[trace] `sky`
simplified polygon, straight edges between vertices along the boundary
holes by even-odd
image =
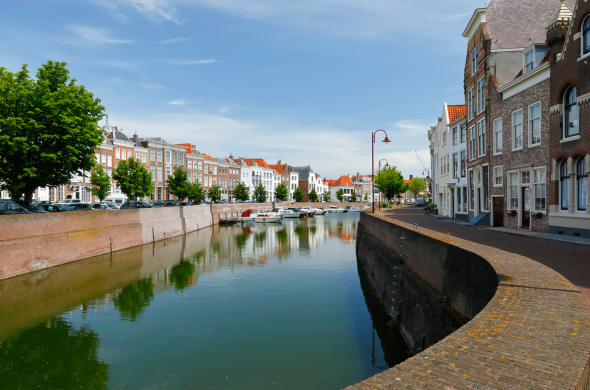
[[[66,62],[71,76],[101,100],[109,115],[109,123],[131,136],[136,132],[141,137],[162,137],[170,143],[194,143],[198,151],[218,157],[264,158],[269,164],[286,163],[295,166],[310,166],[323,177],[335,179],[342,175],[371,172],[371,134],[378,129],[385,129],[392,143],[382,144],[383,133],[376,134],[375,165],[381,158],[399,168],[404,176],[422,176],[424,171],[417,154],[428,169],[430,164],[427,131],[442,113],[443,103],[464,105],[463,76],[467,43],[462,34],[475,8],[486,6],[483,2],[471,0],[371,0],[21,0],[2,3],[0,15],[0,66],[15,73],[26,63],[32,75],[48,60]]]

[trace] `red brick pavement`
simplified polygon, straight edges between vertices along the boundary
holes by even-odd
[[[387,217],[409,223],[416,223],[422,227],[480,244],[495,247],[502,250],[528,257],[557,271],[580,289],[586,300],[590,305],[590,246],[586,246],[542,239],[490,231],[484,229],[458,225],[448,222],[439,221],[423,214],[422,208],[405,206],[383,211]]]

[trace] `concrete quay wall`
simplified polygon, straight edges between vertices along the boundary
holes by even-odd
[[[377,292],[415,355],[408,360],[347,389],[538,389],[589,389],[590,327],[590,308],[578,290],[560,274],[528,258],[452,237],[398,221],[385,218],[383,214],[361,213],[357,237],[357,255],[359,264],[366,269]]]

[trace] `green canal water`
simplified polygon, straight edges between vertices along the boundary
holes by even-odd
[[[211,228],[161,242],[77,262],[0,282],[0,389],[340,389],[363,380],[407,358],[406,348],[400,336],[387,320],[380,304],[375,301],[366,277],[357,267],[355,241],[358,215],[339,214],[302,220],[286,220],[284,224],[262,224]]]

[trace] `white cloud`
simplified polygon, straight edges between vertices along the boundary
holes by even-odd
[[[84,26],[69,26],[68,28],[74,36],[64,40],[65,43],[81,46],[95,46],[109,44],[128,44],[135,42],[132,40],[113,38],[109,32],[105,30]]]
[[[207,64],[221,62],[214,59],[209,59],[205,60],[168,60],[164,61],[166,62],[173,65],[184,65],[203,64]]]
[[[170,89],[167,87],[152,83],[139,82],[141,83],[139,83],[143,88],[148,89],[156,90],[161,89]]]
[[[169,104],[174,105],[185,105],[187,104],[185,100],[186,99],[181,99],[177,100],[168,102]]]
[[[167,0],[94,0],[95,3],[108,9],[117,14],[119,14],[119,6],[131,7],[149,17],[153,19],[162,19],[174,22],[180,25],[175,7]]]
[[[189,38],[172,38],[174,39],[170,39],[162,41],[159,43],[166,44],[167,44],[179,42],[189,40]]]

